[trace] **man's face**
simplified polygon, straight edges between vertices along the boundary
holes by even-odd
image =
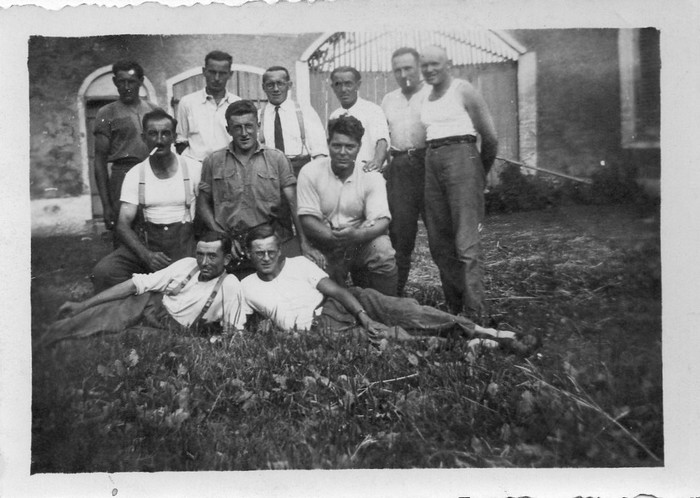
[[[436,48],[429,47],[421,55],[421,71],[426,82],[431,85],[438,85],[442,83],[448,78],[451,65],[444,52]]]
[[[220,276],[224,271],[226,265],[230,262],[231,254],[224,254],[222,241],[217,241],[209,242],[199,241],[196,247],[196,259],[200,272],[199,280],[206,281],[211,280]]]
[[[355,75],[351,72],[338,72],[332,78],[331,82],[334,93],[340,102],[342,107],[346,109],[352,107],[357,100],[361,82],[355,80]]]
[[[249,151],[257,146],[258,127],[257,116],[252,114],[246,114],[239,116],[230,116],[228,121],[227,130],[233,140],[234,148],[241,151],[245,152]]]
[[[160,158],[168,156],[171,151],[171,146],[174,142],[176,138],[176,133],[173,128],[171,120],[165,118],[160,119],[152,119],[147,121],[146,126],[142,133],[142,138],[149,151],[156,147],[157,149],[153,157]]]
[[[249,252],[249,256],[257,272],[263,275],[275,275],[278,270],[281,263],[279,245],[275,236],[273,236],[263,239],[254,240],[251,244]]]
[[[292,82],[288,81],[286,73],[280,70],[281,71],[276,71],[266,72],[263,77],[263,89],[268,98],[269,103],[276,106],[282,104],[287,98],[289,90],[292,86]]]
[[[392,66],[395,78],[402,90],[406,91],[417,88],[420,81],[420,73],[417,61],[412,54],[408,53],[397,56],[392,59]]]
[[[339,176],[349,175],[354,169],[355,165],[355,161],[359,152],[361,144],[352,137],[338,133],[334,133],[329,141],[329,152],[331,160],[331,167],[334,173]]]
[[[206,83],[206,90],[210,93],[219,93],[225,91],[226,85],[232,74],[230,63],[227,61],[220,61],[209,59],[202,70]]]
[[[135,71],[132,69],[127,71],[118,71],[112,80],[118,91],[120,101],[126,104],[132,104],[139,100],[139,90],[143,82],[143,78],[138,78]]]

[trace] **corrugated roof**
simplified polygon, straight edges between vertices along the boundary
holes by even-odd
[[[465,30],[460,32],[454,31],[338,32],[333,34],[317,48],[308,61],[310,68],[315,71],[328,72],[336,67],[350,65],[362,72],[382,72],[391,71],[391,55],[395,49],[405,46],[414,47],[420,51],[421,46],[438,45],[445,48],[454,65],[469,65],[504,62],[517,60],[523,49],[507,36],[490,30]]]

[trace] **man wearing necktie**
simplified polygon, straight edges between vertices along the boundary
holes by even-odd
[[[313,158],[328,155],[328,150],[325,131],[318,115],[312,108],[300,105],[289,97],[289,92],[293,85],[287,69],[281,66],[274,66],[267,69],[262,78],[262,86],[269,103],[263,106],[260,112],[260,142],[271,146],[285,153],[291,164],[294,175],[298,176],[300,169]]]

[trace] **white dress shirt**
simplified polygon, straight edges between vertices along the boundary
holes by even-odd
[[[317,113],[310,107],[301,107],[305,137],[306,149],[303,150],[299,122],[295,102],[288,97],[279,107],[279,112],[284,142],[285,154],[289,157],[308,154],[314,157],[320,155],[328,155],[328,149],[325,130]],[[264,143],[270,147],[275,147],[274,131],[275,111],[275,105],[267,103],[261,113],[260,118],[262,135],[264,139]]]
[[[225,112],[229,104],[242,99],[228,91],[218,104],[212,96],[206,93],[205,89],[184,96],[179,102],[177,112],[178,123],[177,127],[178,141],[189,141],[189,147],[181,154],[194,159],[201,163],[206,156],[212,152],[226,147],[232,139],[226,130]]]
[[[374,158],[376,143],[383,138],[387,143],[387,148],[390,144],[389,131],[386,118],[380,106],[359,97],[354,105],[347,109],[341,107],[332,112],[329,117],[329,121],[337,118],[343,115],[350,115],[358,119],[362,124],[365,130],[362,140],[361,147],[357,159],[360,164],[369,161]]]

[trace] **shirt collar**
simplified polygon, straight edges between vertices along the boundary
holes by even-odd
[[[211,99],[213,100],[213,96],[212,96],[206,92],[206,88],[202,88],[201,91],[201,102],[204,103],[208,100]],[[231,93],[227,90],[225,93],[224,98],[223,96],[222,101],[228,102],[231,97],[233,94]]]
[[[232,154],[232,155],[238,159],[238,155],[234,152],[234,148],[233,141],[230,141],[227,147],[227,151]],[[257,146],[253,154],[254,155],[260,152],[266,148],[268,148],[266,146],[262,144],[258,140]]]

